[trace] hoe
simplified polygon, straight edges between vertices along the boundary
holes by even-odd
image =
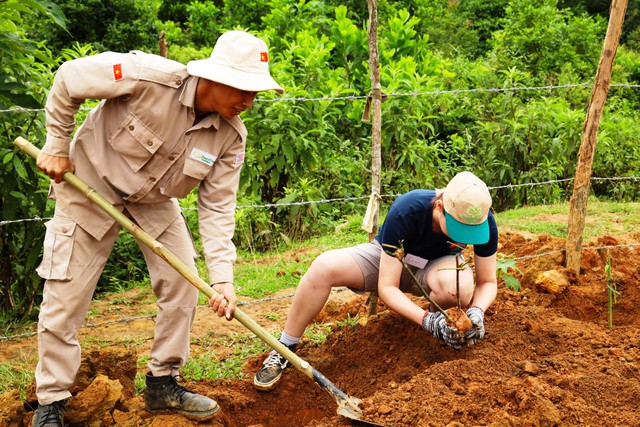
[[[258,337],[288,360],[291,364],[305,375],[314,381],[317,385],[336,399],[338,405],[337,414],[353,420],[355,424],[385,427],[382,425],[362,420],[362,410],[359,406],[360,399],[349,396],[340,390],[329,380],[307,362],[291,351],[246,314],[236,307],[233,317]],[[71,172],[66,172],[63,176],[63,180],[70,184],[114,219],[123,227],[162,258],[199,290],[209,298],[218,295],[210,286],[160,243],[139,227],[112,205],[100,194]],[[17,137],[13,143],[32,158],[36,159],[40,150],[22,137]]]

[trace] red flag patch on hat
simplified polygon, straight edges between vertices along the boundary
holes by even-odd
[[[117,81],[121,80],[123,77],[121,64],[114,64],[113,67],[113,72],[114,80]]]
[[[260,61],[263,62],[268,62],[268,53],[266,52],[261,52],[260,55]]]

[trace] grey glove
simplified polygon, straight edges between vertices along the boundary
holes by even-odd
[[[465,338],[469,346],[476,344],[479,340],[484,338],[485,334],[484,323],[484,313],[482,309],[475,306],[471,306],[466,312],[466,313],[472,324],[472,328],[465,333]]]
[[[423,329],[427,330],[432,333],[435,337],[444,341],[447,345],[459,351],[464,345],[465,338],[464,335],[460,334],[456,328],[448,326],[446,321],[446,317],[440,312],[432,313],[430,312],[423,317],[422,324]]]

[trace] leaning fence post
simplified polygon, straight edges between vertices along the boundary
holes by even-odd
[[[568,229],[566,244],[566,267],[579,274],[581,260],[582,236],[584,231],[587,202],[589,193],[593,159],[597,137],[597,132],[600,120],[609,89],[613,63],[616,54],[627,4],[627,0],[613,0],[611,4],[609,22],[601,56],[598,66],[586,117],[584,122],[582,140],[578,155],[578,163],[574,180],[574,187],[570,205]]]

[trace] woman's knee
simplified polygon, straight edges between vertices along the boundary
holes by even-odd
[[[338,250],[331,250],[321,254],[314,259],[309,268],[307,274],[321,275],[325,274],[328,275],[334,275],[338,269],[337,264],[338,256],[337,254]]]
[[[459,304],[463,306],[469,305],[473,297],[474,289],[474,280],[472,271],[468,269],[460,272],[458,276],[455,271],[447,271],[441,270],[435,275],[429,278],[428,286],[432,291],[430,296],[439,304],[446,307],[450,307]]]
[[[347,286],[350,280],[349,276],[357,265],[350,255],[343,250],[339,249],[327,251],[321,254],[314,260],[305,274],[305,278],[315,283],[322,283],[328,286]]]

